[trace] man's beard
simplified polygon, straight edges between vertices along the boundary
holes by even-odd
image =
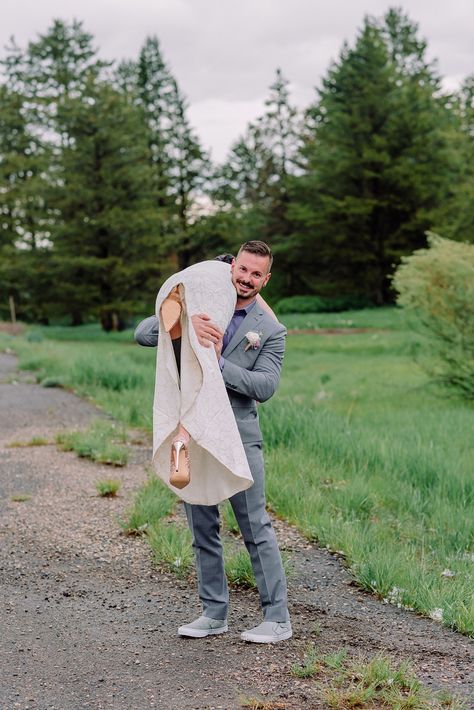
[[[247,284],[245,285],[239,281],[236,281],[235,285],[237,292],[238,296],[246,299],[255,297],[258,293],[258,289],[252,287]]]

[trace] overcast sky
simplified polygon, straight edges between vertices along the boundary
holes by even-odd
[[[164,56],[190,103],[189,116],[204,146],[212,151],[213,160],[222,160],[232,142],[244,132],[247,123],[262,112],[265,98],[276,68],[281,67],[290,84],[294,103],[303,107],[309,103],[331,60],[337,56],[344,40],[352,44],[365,14],[380,16],[391,6],[401,4],[412,20],[419,24],[420,35],[428,40],[428,57],[439,59],[439,68],[447,88],[456,88],[467,75],[474,72],[473,32],[474,24],[474,0],[407,0],[403,3],[380,0],[213,0],[10,0],[3,0],[0,15],[0,43],[3,48],[13,34],[20,47],[45,31],[55,18],[83,20],[85,29],[95,36],[101,56],[111,59],[136,58],[146,36],[157,34]]]

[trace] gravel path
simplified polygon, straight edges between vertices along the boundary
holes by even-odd
[[[301,661],[305,646],[312,640],[325,653],[342,647],[369,655],[382,651],[398,659],[410,657],[421,679],[429,685],[462,693],[474,708],[473,645],[467,638],[444,629],[436,623],[384,604],[358,590],[336,557],[306,542],[291,526],[275,521],[282,548],[289,550],[294,570],[290,583],[290,604],[295,634],[293,640],[273,646],[243,644],[238,634],[261,619],[256,593],[231,590],[230,633],[205,640],[180,639],[175,628],[200,613],[194,581],[181,581],[156,569],[145,541],[122,535],[118,522],[132,502],[135,491],[146,479],[145,466],[151,456],[148,447],[134,447],[128,467],[115,470],[76,458],[74,454],[58,452],[54,446],[10,448],[6,444],[39,436],[52,440],[59,430],[82,426],[99,413],[92,406],[64,390],[43,388],[27,381],[29,377],[15,372],[15,357],[0,353],[0,596],[2,608],[2,632],[0,636],[0,709],[77,710],[200,709],[238,709],[243,699],[262,697],[277,699],[289,710],[324,708],[314,681],[294,679],[289,672],[292,664]],[[112,500],[97,497],[93,481],[112,476],[123,481],[119,496]],[[13,502],[11,496],[25,493],[32,497],[25,502]]]

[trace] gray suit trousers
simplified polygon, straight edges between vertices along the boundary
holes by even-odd
[[[236,494],[229,499],[237,520],[246,546],[250,556],[257,584],[265,621],[283,622],[288,620],[286,579],[275,534],[265,506],[263,447],[260,442],[244,443],[245,449],[254,481],[253,485],[247,490]],[[185,504],[189,527],[193,535],[193,547],[195,551],[199,594],[205,616],[215,619],[226,619],[228,611],[228,591],[220,535],[219,507]]]

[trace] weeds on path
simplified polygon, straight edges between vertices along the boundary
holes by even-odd
[[[127,512],[125,519],[120,519],[120,526],[125,533],[131,535],[145,535],[150,528],[159,523],[165,518],[171,515],[177,502],[176,496],[167,488],[163,484],[151,470],[148,470],[148,476],[147,481],[139,490],[135,497],[133,504]]]
[[[126,434],[124,429],[108,421],[97,419],[92,421],[88,428],[83,431],[77,431],[59,434],[56,439],[57,443],[62,450],[69,451],[75,451],[79,457],[89,458],[97,462],[120,467],[126,465],[128,461],[128,449],[123,445],[126,441]]]
[[[151,526],[147,532],[148,541],[153,552],[155,561],[161,566],[174,573],[179,577],[183,578],[188,576],[191,570],[194,557],[192,547],[192,540],[190,532],[185,528],[170,521],[163,520]]]
[[[345,649],[326,655],[320,653],[314,644],[310,644],[307,649],[303,663],[292,667],[291,671],[294,676],[307,679],[312,678],[318,681],[317,689],[330,707],[336,710],[348,710],[352,708],[361,708],[387,710],[468,710],[462,701],[445,693],[434,693],[423,687],[406,661],[397,665],[390,659],[379,654],[369,659],[349,658]]]
[[[121,481],[114,479],[103,479],[95,482],[95,486],[99,496],[104,497],[115,497],[117,493],[121,486]]]
[[[126,534],[145,535],[153,552],[153,556],[156,563],[181,577],[187,577],[192,567],[193,555],[190,532],[181,525],[176,524],[169,519],[178,500],[174,494],[168,489],[154,473],[149,472],[147,483],[140,489],[132,506],[127,513],[126,519],[119,522],[122,528]]]
[[[250,710],[287,710],[287,703],[283,701],[273,700],[264,700],[256,698],[244,698],[240,700],[241,704],[241,707]]]
[[[30,447],[45,446],[54,443],[42,437],[33,437],[27,441],[12,441],[6,444],[5,443],[6,448],[23,448]]]

